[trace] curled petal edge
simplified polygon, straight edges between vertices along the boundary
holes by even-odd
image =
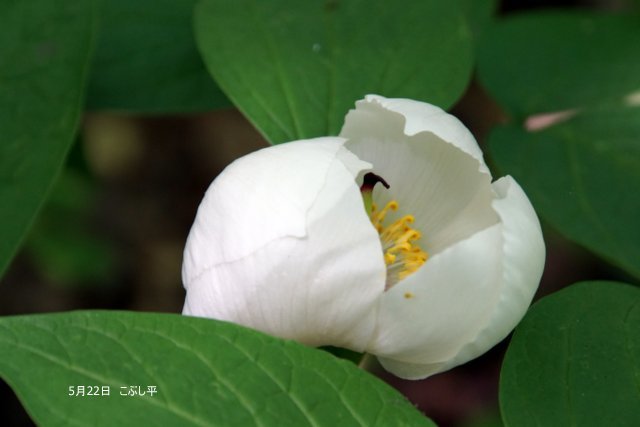
[[[482,151],[471,133],[459,119],[436,106],[423,102],[409,99],[397,98],[387,98],[373,94],[369,94],[362,100],[356,102],[356,107],[363,107],[367,104],[378,105],[384,109],[401,115],[404,120],[404,131],[407,136],[412,136],[422,132],[431,132],[443,140],[455,146],[478,161],[480,172],[490,175],[490,171],[485,163]],[[346,124],[349,119],[348,113],[344,123]]]

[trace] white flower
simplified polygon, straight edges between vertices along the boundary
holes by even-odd
[[[509,176],[493,182],[474,137],[456,118],[431,105],[406,99],[390,99],[369,95],[348,114],[340,137],[317,138],[266,148],[234,161],[212,184],[203,199],[185,249],[183,279],[187,294],[183,314],[226,320],[315,346],[332,345],[375,355],[387,370],[403,378],[418,379],[452,368],[482,354],[506,336],[522,318],[540,281],[546,252],[537,216],[519,185]],[[372,172],[390,185],[379,182],[372,194],[364,190],[375,182],[375,177]],[[370,195],[376,207],[371,213],[364,205]]]

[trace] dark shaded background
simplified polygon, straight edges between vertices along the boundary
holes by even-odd
[[[183,246],[201,197],[211,181],[225,166],[236,158],[266,145],[263,139],[236,110],[225,110],[188,117],[132,117],[118,114],[90,113],[85,116],[81,136],[70,154],[67,169],[42,212],[23,248],[0,283],[0,315],[24,314],[83,309],[120,309],[140,311],[180,312],[184,296],[180,276]],[[452,371],[421,381],[402,381],[380,370],[379,375],[402,392],[440,426],[500,426],[497,398],[500,365],[507,344],[503,342],[484,356]],[[580,280],[591,279],[621,279],[621,273],[545,227],[548,261],[537,298]],[[490,127],[507,119],[477,84],[473,83],[453,111],[472,131],[482,145]],[[503,1],[500,12],[504,14],[538,7],[585,6],[612,9],[623,7],[626,1],[513,1]],[[0,383],[0,409],[4,426],[33,425],[13,393],[5,384]]]

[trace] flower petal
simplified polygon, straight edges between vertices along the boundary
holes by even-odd
[[[496,224],[448,248],[431,258],[420,269],[391,288],[382,297],[379,312],[379,321],[376,339],[369,348],[369,352],[378,356],[383,366],[397,375],[412,379],[425,377],[432,372],[414,372],[409,375],[391,367],[392,362],[425,365],[438,364],[456,355],[462,347],[476,336],[480,328],[488,322],[499,297],[502,269],[501,261],[502,249],[501,226]]]
[[[534,210],[520,186],[511,176],[505,176],[492,184],[498,196],[493,205],[501,219],[503,236],[503,284],[497,305],[489,322],[478,334],[476,338],[463,347],[458,354],[442,367],[443,371],[466,362],[482,354],[506,337],[520,321],[525,314],[537,289],[543,272],[545,259],[545,247],[539,222]]]
[[[237,260],[251,253],[278,238],[285,236],[302,237],[306,235],[306,214],[315,200],[326,179],[326,174],[338,151],[342,149],[343,140],[339,138],[319,138],[294,144],[284,144],[263,149],[238,159],[225,168],[208,189],[200,205],[186,245],[183,268],[183,280],[186,285],[203,270],[219,263]]]
[[[288,162],[298,162],[298,156],[285,156],[277,161],[268,160],[268,167],[280,172],[261,173],[262,179],[268,179],[274,174],[284,174],[272,179],[286,183],[292,179],[300,179],[299,185],[321,179],[322,183],[307,211],[299,207],[300,203],[291,192],[279,200],[279,214],[271,214],[263,226],[269,228],[271,221],[297,224],[302,221],[302,235],[282,233],[245,256],[205,268],[197,275],[185,274],[186,300],[183,313],[231,321],[285,338],[294,339],[310,345],[335,345],[361,350],[372,337],[378,298],[384,289],[386,273],[379,239],[367,216],[355,178],[360,171],[370,166],[339,145],[324,171],[303,163],[308,173],[297,173],[291,177],[284,176],[293,165]],[[253,198],[265,199],[254,190],[234,200],[239,211],[257,203]],[[324,164],[324,151],[315,150],[315,140],[303,158]],[[218,221],[223,208],[209,210],[208,204],[197,215],[214,215],[209,221]],[[269,194],[277,193],[279,188],[269,185],[265,190]],[[257,221],[254,212],[246,221]],[[222,244],[208,236],[210,244]],[[294,146],[300,142],[284,144]]]
[[[371,131],[367,130],[378,121],[380,109],[400,114],[404,119],[403,131],[406,135],[411,136],[423,132],[429,132],[452,144],[478,161],[480,170],[484,173],[490,174],[483,158],[483,154],[472,134],[456,117],[447,113],[438,107],[431,104],[409,99],[391,99],[371,94],[366,96],[364,100],[356,101],[356,110],[351,110],[347,115],[340,136],[349,138],[355,135],[365,135]]]
[[[374,189],[373,197],[378,206],[383,206],[392,199],[398,201],[400,208],[396,216],[411,214],[416,218],[415,227],[424,235],[419,245],[432,255],[498,222],[490,203],[494,196],[491,187],[491,177],[487,172],[478,147],[466,128],[452,116],[431,105],[408,100],[386,100],[380,97],[368,96],[366,101],[357,102],[357,108],[349,113],[341,135],[349,139],[344,145],[360,158],[372,163],[374,172],[384,178],[392,187],[388,190],[379,186]],[[418,133],[416,122],[420,111],[427,116],[420,123],[422,127]],[[447,137],[460,137],[454,143],[447,141]],[[392,221],[397,218],[392,214],[388,217]],[[397,111],[386,108],[394,107]]]
[[[450,369],[466,362],[482,354],[506,337],[524,315],[538,286],[544,265],[545,249],[538,219],[528,199],[518,184],[510,177],[504,177],[492,184],[497,196],[492,205],[500,217],[501,224],[493,228],[499,228],[501,235],[502,249],[485,249],[503,255],[495,257],[501,261],[500,269],[501,277],[496,279],[495,286],[499,298],[488,301],[479,299],[486,307],[490,316],[484,320],[478,319],[477,326],[469,328],[475,333],[470,339],[468,334],[465,343],[455,353],[447,358],[431,359],[426,358],[421,362],[416,359],[407,360],[397,355],[392,358],[380,358],[381,362],[386,369],[403,378],[417,379]],[[475,292],[476,283],[472,285]],[[398,287],[405,283],[401,282]]]

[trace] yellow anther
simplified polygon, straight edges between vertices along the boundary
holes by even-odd
[[[389,210],[396,211],[398,208],[398,204],[396,201],[392,201],[387,203],[385,207],[380,211],[378,212],[372,208],[371,221],[376,226],[381,224],[384,220]]]
[[[403,233],[397,240],[401,242],[409,242],[417,240],[421,237],[421,235],[417,230],[411,229],[409,229]]]
[[[397,201],[393,200],[386,204],[382,210],[378,210],[377,206],[372,202],[370,218],[372,223],[378,232],[383,248],[385,265],[387,265],[387,289],[399,281],[418,270],[428,259],[428,254],[420,248],[417,242],[421,237],[421,233],[409,225],[415,222],[414,215],[406,215],[385,226],[384,221],[389,211],[397,211],[399,207]],[[407,293],[404,298],[411,298],[414,294]]]
[[[386,240],[396,240],[402,235],[408,231],[412,230],[407,224],[414,223],[414,217],[411,215],[406,215],[385,228],[383,233],[381,233],[381,239]]]

